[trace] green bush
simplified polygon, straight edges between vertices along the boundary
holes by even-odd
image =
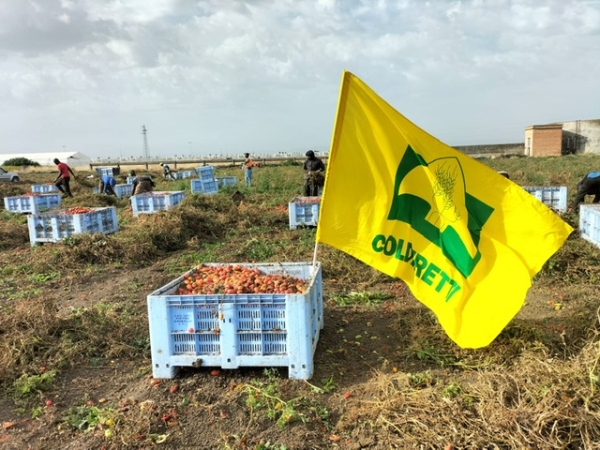
[[[4,161],[3,165],[7,166],[11,166],[15,167],[20,166],[40,166],[40,164],[27,158],[23,157],[18,157],[16,158],[12,158],[8,160]]]

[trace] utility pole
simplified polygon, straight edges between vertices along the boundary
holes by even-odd
[[[147,136],[147,130],[143,124],[142,128],[143,142],[144,158],[147,165],[150,159],[149,150]]]

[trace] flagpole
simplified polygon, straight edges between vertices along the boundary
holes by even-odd
[[[318,248],[318,243],[316,240],[314,250],[312,266],[313,270],[313,274],[316,269],[317,258]]]

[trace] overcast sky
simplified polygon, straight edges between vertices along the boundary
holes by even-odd
[[[293,152],[329,149],[342,72],[345,68],[357,75],[408,119],[449,145],[523,142],[525,126],[560,121],[600,118],[600,0],[397,0],[0,0],[0,153],[78,151],[93,157],[143,156],[142,124],[146,127],[151,156]]]

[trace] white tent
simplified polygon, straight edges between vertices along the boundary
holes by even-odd
[[[76,167],[89,166],[90,162],[90,157],[79,152],[56,152],[54,153],[29,153],[7,154],[0,154],[0,164],[2,164],[9,159],[18,158],[26,158],[45,166],[54,166],[53,159],[57,158],[62,162],[66,162],[69,166]]]

